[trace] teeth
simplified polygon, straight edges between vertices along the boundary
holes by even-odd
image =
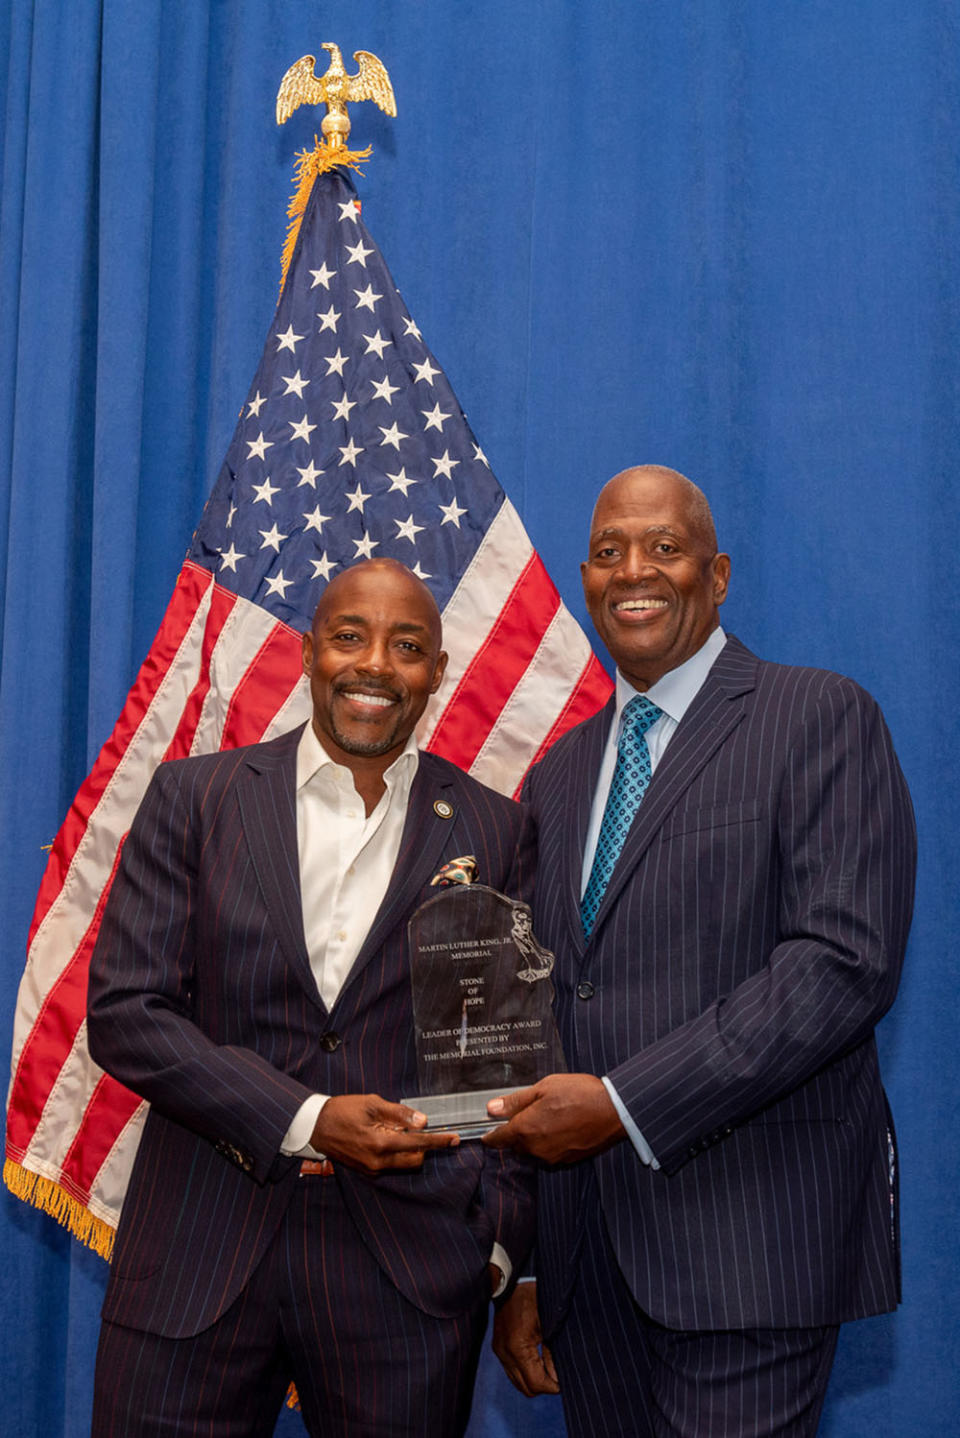
[[[668,601],[656,599],[621,601],[614,606],[617,611],[627,610],[628,611],[641,611],[664,608],[668,607]]]
[[[353,701],[377,707],[388,707],[395,702],[392,698],[372,694],[360,691],[344,691],[347,697]]]

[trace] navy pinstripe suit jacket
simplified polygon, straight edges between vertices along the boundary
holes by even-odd
[[[628,1141],[591,1160],[608,1234],[635,1299],[650,1316],[670,1327],[700,1329],[820,1325],[885,1310],[897,1301],[899,1283],[894,1140],[877,1064],[873,1028],[894,998],[912,911],[915,841],[911,804],[879,709],[858,686],[836,674],[764,663],[731,637],[664,753],[628,837],[586,946],[578,906],[584,837],[613,705],[562,738],[530,775],[524,794],[538,823],[539,857],[534,923],[540,940],[555,951],[558,1019],[570,1069],[608,1075],[663,1167],[659,1173],[642,1165]],[[549,1333],[570,1301],[587,1163],[544,1173],[541,1177],[537,1261],[541,1312]]]
[[[195,1334],[215,1320],[240,1293],[276,1230],[298,1181],[299,1162],[279,1155],[279,1145],[299,1105],[311,1092],[377,1092],[389,1099],[418,1092],[405,926],[443,861],[466,853],[477,856],[481,881],[523,898],[532,876],[531,826],[523,809],[433,755],[422,752],[391,884],[342,992],[327,1013],[312,976],[304,940],[297,853],[295,774],[298,730],[266,744],[164,764],[158,769],[127,838],[91,964],[88,1015],[90,1049],[98,1064],[152,1103],[121,1216],[103,1316],[125,1325],[175,1338]],[[533,1226],[529,1170],[512,1159],[504,1162],[474,1142],[428,1156],[421,1171],[367,1177],[339,1164],[335,1177],[361,1237],[399,1290],[426,1313],[449,1317],[475,1303],[494,1239],[519,1263],[527,1252]],[[434,811],[437,798],[453,808],[452,819]]]

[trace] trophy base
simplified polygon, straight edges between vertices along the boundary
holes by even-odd
[[[463,1140],[480,1138],[485,1133],[502,1123],[503,1119],[492,1118],[486,1111],[487,1101],[517,1091],[516,1087],[512,1088],[507,1087],[479,1091],[402,1098],[401,1102],[426,1114],[428,1120],[427,1129],[434,1131],[455,1130]]]

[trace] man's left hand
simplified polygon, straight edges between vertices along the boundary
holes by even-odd
[[[506,1120],[483,1136],[483,1143],[494,1148],[514,1148],[550,1163],[569,1163],[591,1156],[625,1137],[625,1130],[601,1078],[588,1074],[553,1074],[531,1086],[492,1100],[487,1104],[489,1116]]]

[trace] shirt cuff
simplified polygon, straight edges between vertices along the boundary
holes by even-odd
[[[501,1279],[492,1294],[492,1298],[498,1298],[505,1290],[512,1274],[512,1264],[506,1252],[499,1243],[494,1242],[489,1261],[501,1271]]]
[[[280,1145],[280,1153],[289,1156],[323,1159],[324,1155],[313,1148],[309,1142],[317,1119],[329,1095],[313,1094],[305,1100],[295,1115]]]
[[[660,1165],[642,1134],[630,1115],[609,1078],[603,1075],[602,1081],[612,1101],[629,1139],[642,1162],[654,1170],[659,1170]]]

